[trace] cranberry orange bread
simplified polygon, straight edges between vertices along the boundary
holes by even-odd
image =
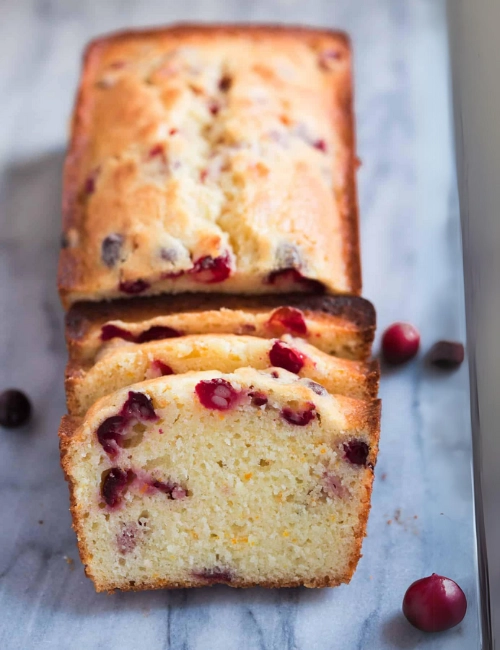
[[[234,335],[207,334],[186,336],[140,344],[125,342],[119,339],[100,354],[94,364],[90,367],[77,363],[68,364],[65,383],[69,414],[83,416],[96,400],[121,388],[151,378],[194,371],[215,370],[226,373],[245,367],[262,370],[273,366],[283,368],[312,381],[310,386],[322,386],[330,393],[345,395],[361,399],[373,399],[377,396],[379,379],[378,362],[361,362],[342,359],[328,355],[300,339],[285,335],[279,339],[264,339],[256,337]]]
[[[375,311],[372,304],[363,298],[347,296],[318,296],[299,294],[248,296],[233,296],[221,294],[186,294],[182,295],[140,298],[99,303],[78,303],[71,308],[66,317],[66,337],[72,363],[91,365],[99,353],[111,343],[118,340],[140,343],[190,334],[242,334],[271,338],[287,333],[301,337],[325,352],[348,359],[365,360],[370,356],[376,321]]]
[[[309,381],[283,370],[259,371],[247,368],[228,374],[211,371],[152,379],[119,391],[98,401],[83,419],[64,417],[60,429],[62,462],[71,492],[71,509],[82,561],[97,590],[203,586],[220,582],[239,587],[332,586],[349,581],[355,569],[365,533],[379,433],[379,403],[355,400],[312,389]]]
[[[336,293],[360,293],[360,278],[350,46],[345,34],[320,30],[255,26],[179,26],[152,31],[125,32],[97,39],[88,46],[73,119],[71,140],[65,166],[63,205],[63,243],[59,271],[59,288],[65,307],[76,301],[190,291],[253,293],[324,290]]]

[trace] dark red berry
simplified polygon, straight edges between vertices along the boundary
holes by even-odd
[[[358,440],[352,440],[348,442],[343,444],[344,456],[351,464],[366,466],[367,459],[369,454],[369,446],[364,441]]]
[[[157,144],[150,149],[148,153],[148,157],[151,159],[159,156],[164,157],[165,154],[164,149],[162,144]]]
[[[128,281],[120,282],[119,287],[120,291],[132,295],[139,294],[145,291],[150,288],[150,284],[142,279],[139,279],[135,281]]]
[[[106,341],[110,340],[116,337],[131,342],[135,342],[135,336],[130,332],[124,329],[119,327],[112,324],[107,324],[101,327],[101,340]]]
[[[382,340],[382,347],[383,355],[386,361],[392,364],[400,364],[405,362],[414,357],[418,352],[420,341],[420,336],[418,331],[411,325],[407,323],[395,323],[385,330]]]
[[[268,284],[281,286],[290,284],[299,285],[304,290],[313,293],[324,293],[325,289],[324,285],[319,281],[304,277],[296,268],[288,268],[271,272],[268,276],[266,282]]]
[[[288,407],[284,408],[281,413],[282,417],[291,424],[299,426],[304,426],[313,420],[316,416],[315,405],[311,403],[308,403],[305,409],[298,410],[294,410]]]
[[[141,421],[155,421],[159,419],[154,409],[151,398],[144,394],[139,392],[129,391],[128,398],[124,404],[120,413],[120,415],[127,420],[133,419]]]
[[[0,425],[6,428],[14,428],[19,427],[27,423],[31,415],[31,403],[27,396],[19,390],[15,389],[8,389],[0,394]]]
[[[228,75],[223,75],[220,80],[219,83],[219,90],[222,92],[227,92],[230,88],[232,84],[232,78]]]
[[[156,377],[167,376],[175,374],[173,370],[170,366],[159,360],[154,360],[151,365],[152,374]],[[149,378],[153,378],[151,375]]]
[[[171,338],[179,337],[181,333],[173,328],[166,326],[159,326],[153,326],[147,330],[139,334],[136,338],[136,343],[144,343],[152,341],[161,340]]]
[[[117,507],[120,503],[129,485],[135,477],[134,473],[130,470],[124,470],[115,467],[111,469],[104,479],[101,488],[101,494],[106,504],[111,508]]]
[[[313,147],[324,153],[327,151],[327,145],[325,140],[323,139],[319,139],[315,141],[314,140]]]
[[[210,101],[209,107],[210,113],[215,116],[219,113],[220,109],[220,105],[218,102],[214,101],[212,101],[211,103]]]
[[[200,571],[195,571],[192,575],[197,579],[203,580],[208,584],[227,583],[231,583],[233,579],[233,573],[227,569],[224,569],[220,567],[215,567],[210,569],[204,569]]]
[[[301,310],[291,307],[284,306],[277,309],[272,313],[268,321],[268,326],[281,328],[290,333],[302,336],[307,335],[307,328],[303,313]]]
[[[221,378],[216,378],[209,380],[203,380],[196,385],[195,391],[202,405],[206,408],[218,410],[227,410],[235,406],[239,396],[239,394],[228,381]]]
[[[430,350],[428,354],[428,361],[433,364],[443,369],[452,369],[458,367],[464,361],[464,347],[461,343],[443,340],[435,343]]]
[[[416,581],[407,589],[403,602],[403,612],[408,621],[419,630],[426,632],[439,632],[447,630],[459,624],[465,616],[467,608],[467,602],[464,591],[451,579],[435,574]]]
[[[298,374],[305,364],[305,355],[290,347],[285,343],[281,341],[275,341],[269,353],[270,362],[272,366],[283,368],[293,373]]]
[[[94,193],[96,188],[96,181],[100,171],[100,169],[96,168],[88,175],[85,181],[84,186],[84,190],[85,194],[90,195]]]
[[[249,393],[249,395],[251,397],[251,401],[252,405],[259,407],[267,404],[268,402],[268,398],[264,393],[260,392],[253,392]]]
[[[97,429],[97,437],[105,452],[112,458],[116,457],[120,447],[122,447],[123,436],[127,423],[126,417],[119,415],[106,418]]]
[[[189,272],[190,274],[194,274],[197,282],[209,284],[221,282],[227,279],[231,273],[231,269],[229,255],[226,254],[215,258],[208,256],[202,257],[195,262],[193,267]]]
[[[122,246],[125,238],[119,234],[114,233],[109,235],[103,240],[101,248],[101,257],[104,264],[109,268],[113,268],[120,259]]]

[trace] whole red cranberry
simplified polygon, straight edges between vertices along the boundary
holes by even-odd
[[[409,324],[400,322],[392,325],[385,330],[382,340],[382,349],[383,355],[386,361],[392,364],[400,364],[405,362],[412,358],[417,354],[420,343],[420,336],[416,328]]]
[[[419,630],[426,632],[438,632],[447,630],[459,624],[465,616],[467,608],[467,603],[465,595],[461,588],[452,579],[434,574],[416,581],[408,589],[404,597],[402,609],[405,616],[410,623]]]
[[[9,389],[0,394],[0,426],[7,428],[15,428],[23,425],[27,423],[31,414],[31,403],[24,393],[16,389]]]
[[[272,366],[283,368],[293,373],[298,374],[303,367],[305,362],[305,356],[300,352],[281,341],[276,341],[271,348],[269,355],[270,362]]]

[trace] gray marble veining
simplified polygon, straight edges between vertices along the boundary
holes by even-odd
[[[464,339],[464,311],[458,210],[452,160],[445,15],[442,0],[308,0],[240,0],[142,0],[2,0],[0,8],[0,387],[20,386],[33,397],[36,418],[27,431],[0,432],[0,649],[12,650],[165,648],[171,650],[313,650],[400,649],[473,650],[478,647],[477,592],[470,461],[470,434],[467,368],[445,375],[427,369],[421,359],[398,371],[384,372],[381,392],[384,406],[381,447],[364,556],[351,585],[332,590],[233,590],[222,587],[189,591],[97,595],[81,569],[70,524],[67,489],[58,465],[57,424],[65,406],[62,381],[65,362],[62,317],[55,286],[60,224],[60,177],[67,123],[78,74],[81,48],[89,37],[111,29],[184,20],[224,20],[281,21],[342,27],[351,33],[355,50],[359,156],[364,160],[359,174],[365,295],[377,304],[380,330],[393,320],[409,320],[421,328],[424,351],[437,337]],[[448,634],[425,636],[410,627],[400,614],[401,598],[410,582],[434,571],[455,578],[467,592],[470,609],[463,624]]]

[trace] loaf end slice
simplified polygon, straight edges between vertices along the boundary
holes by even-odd
[[[222,583],[237,587],[334,586],[349,581],[357,565],[368,518],[374,464],[377,456],[380,414],[380,404],[315,392],[302,380],[284,370],[261,371],[242,369],[228,375],[213,371],[153,379],[119,391],[97,402],[83,419],[64,417],[60,429],[62,464],[70,487],[71,509],[82,560],[98,591],[201,586]]]

